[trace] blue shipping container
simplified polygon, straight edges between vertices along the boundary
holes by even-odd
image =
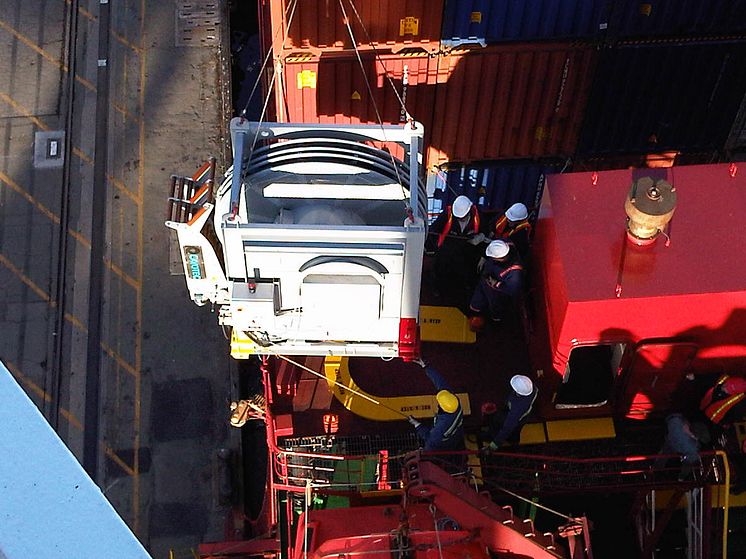
[[[746,90],[746,43],[699,44],[628,46],[607,50],[601,53],[581,130],[578,153],[586,155],[649,151],[651,134],[657,137],[657,149],[670,149],[689,152],[722,150]]]
[[[666,36],[724,35],[746,33],[746,0],[446,0],[443,22],[442,46],[446,49],[465,44],[480,44],[484,46],[494,43],[517,41],[556,40],[615,40],[629,38],[656,38]]]
[[[627,38],[635,37],[640,38],[668,36],[725,35],[746,32],[746,0],[613,0],[608,19],[608,33],[610,37]]]
[[[562,167],[560,163],[519,160],[490,163],[483,162],[467,165],[454,165],[434,176],[435,181],[434,190],[431,196],[430,211],[434,218],[459,195],[466,195],[482,209],[487,212],[502,212],[516,202],[523,202],[530,211],[530,219],[534,219],[537,214],[546,179],[547,174],[559,172]]]
[[[567,39],[596,37],[604,29],[609,0],[446,0],[443,22],[442,45],[447,48],[462,44],[475,43],[483,45],[500,42]]]

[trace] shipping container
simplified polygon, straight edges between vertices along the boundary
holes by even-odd
[[[362,56],[362,69],[356,56],[339,56],[317,57],[297,62],[284,62],[283,67],[283,82],[281,92],[275,96],[278,121],[336,124],[380,123],[389,124],[398,124],[406,121],[407,114],[425,126],[425,138],[427,143],[432,125],[439,59],[425,56],[405,57],[390,55],[379,56],[369,53]],[[388,146],[397,154],[396,147]],[[406,108],[406,112],[402,109],[401,100]]]
[[[653,137],[657,142],[654,149],[669,149],[691,152],[722,149],[746,90],[746,44],[697,44],[622,46],[604,51],[601,55],[587,108],[578,150],[580,154],[610,154],[624,152],[644,152],[650,150]]]
[[[605,33],[606,21],[611,0],[531,0],[519,1],[469,0],[446,0],[443,21],[442,46],[446,49],[465,44],[480,44],[484,46],[489,44],[514,41],[558,40],[567,39],[586,39],[598,37]]]
[[[541,199],[547,175],[561,171],[566,163],[562,161],[514,160],[516,161],[483,162],[467,165],[450,165],[428,176],[429,213],[432,220],[436,216],[459,195],[466,195],[485,213],[501,213],[513,204],[519,202],[525,204],[529,210],[531,220],[535,219]]]
[[[272,48],[275,56],[280,58],[300,52],[307,52],[314,55],[355,49],[349,29],[345,22],[345,12],[358,50],[376,50],[386,53],[396,53],[405,49],[421,50],[431,53],[439,51],[443,9],[443,0],[299,0],[261,0],[260,11],[264,36],[263,47]]]
[[[465,163],[480,160],[571,156],[574,152],[598,54],[594,47],[580,45],[535,43],[520,45],[502,45],[441,57],[438,72],[438,83],[428,157],[429,167],[450,161]]]
[[[680,37],[700,35],[724,35],[746,32],[746,0],[612,0],[608,21],[608,34],[610,38],[628,38],[632,37],[647,38],[665,36]]]
[[[445,50],[464,44],[478,44],[483,45],[515,41],[560,40],[585,40],[611,42],[627,38],[649,39],[662,37],[721,36],[746,33],[746,0],[527,0],[519,2],[484,0],[446,0],[443,21],[442,45]]]

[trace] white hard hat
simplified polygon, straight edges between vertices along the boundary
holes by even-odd
[[[519,202],[512,205],[505,213],[506,217],[511,221],[520,221],[528,218],[528,212],[526,206],[522,203]]]
[[[472,206],[471,200],[466,196],[460,194],[454,201],[452,208],[453,215],[457,218],[462,218],[466,216],[469,212]]]
[[[513,390],[518,394],[522,396],[529,396],[533,391],[533,383],[527,376],[523,375],[514,375],[510,380],[510,384]]]
[[[506,256],[509,252],[509,245],[505,241],[501,240],[493,240],[487,247],[485,253],[487,257],[496,258],[502,258]]]

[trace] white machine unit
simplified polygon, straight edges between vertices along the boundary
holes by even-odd
[[[254,354],[336,355],[417,358],[419,295],[426,224],[426,195],[420,176],[423,129],[421,125],[386,126],[256,123],[234,118],[231,123],[234,162],[216,193],[212,194],[213,167],[206,166],[191,179],[173,179],[168,226],[177,232],[190,296],[199,305],[210,302],[219,306],[219,323],[232,328],[232,354],[239,359]],[[393,147],[406,155],[399,160],[382,146]],[[213,215],[213,229],[207,221]]]

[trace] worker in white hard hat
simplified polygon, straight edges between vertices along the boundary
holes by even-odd
[[[422,367],[437,390],[436,400],[438,404],[438,410],[433,419],[433,427],[428,427],[410,415],[407,420],[414,426],[417,434],[423,444],[423,449],[427,451],[451,451],[464,449],[463,412],[459,399],[453,392],[446,380],[432,367],[425,364],[424,360],[420,359],[415,362]]]
[[[538,389],[529,377],[517,373],[510,380],[511,391],[507,399],[503,412],[499,415],[491,426],[493,434],[490,442],[487,448],[491,450],[497,450],[502,443],[506,441],[518,444],[520,437],[520,429],[527,419],[531,411],[538,394]]]
[[[482,229],[483,225],[477,206],[466,196],[460,195],[441,214],[429,228],[428,235],[425,246],[426,254],[435,256],[434,269],[435,288],[437,292],[452,299],[451,303],[465,308],[470,294],[477,280],[476,267],[485,245],[489,240]]]
[[[523,262],[528,262],[531,226],[528,220],[528,208],[522,203],[518,202],[510,206],[502,216],[497,219],[493,227],[494,234],[494,238],[507,240],[513,243],[516,247],[519,255]]]
[[[486,258],[481,271],[481,278],[474,291],[469,305],[470,327],[476,332],[484,326],[486,316],[490,316],[495,321],[501,320],[512,303],[518,299],[521,294],[524,269],[516,256],[514,246],[503,240],[499,239],[491,242],[487,247],[485,253]]]

